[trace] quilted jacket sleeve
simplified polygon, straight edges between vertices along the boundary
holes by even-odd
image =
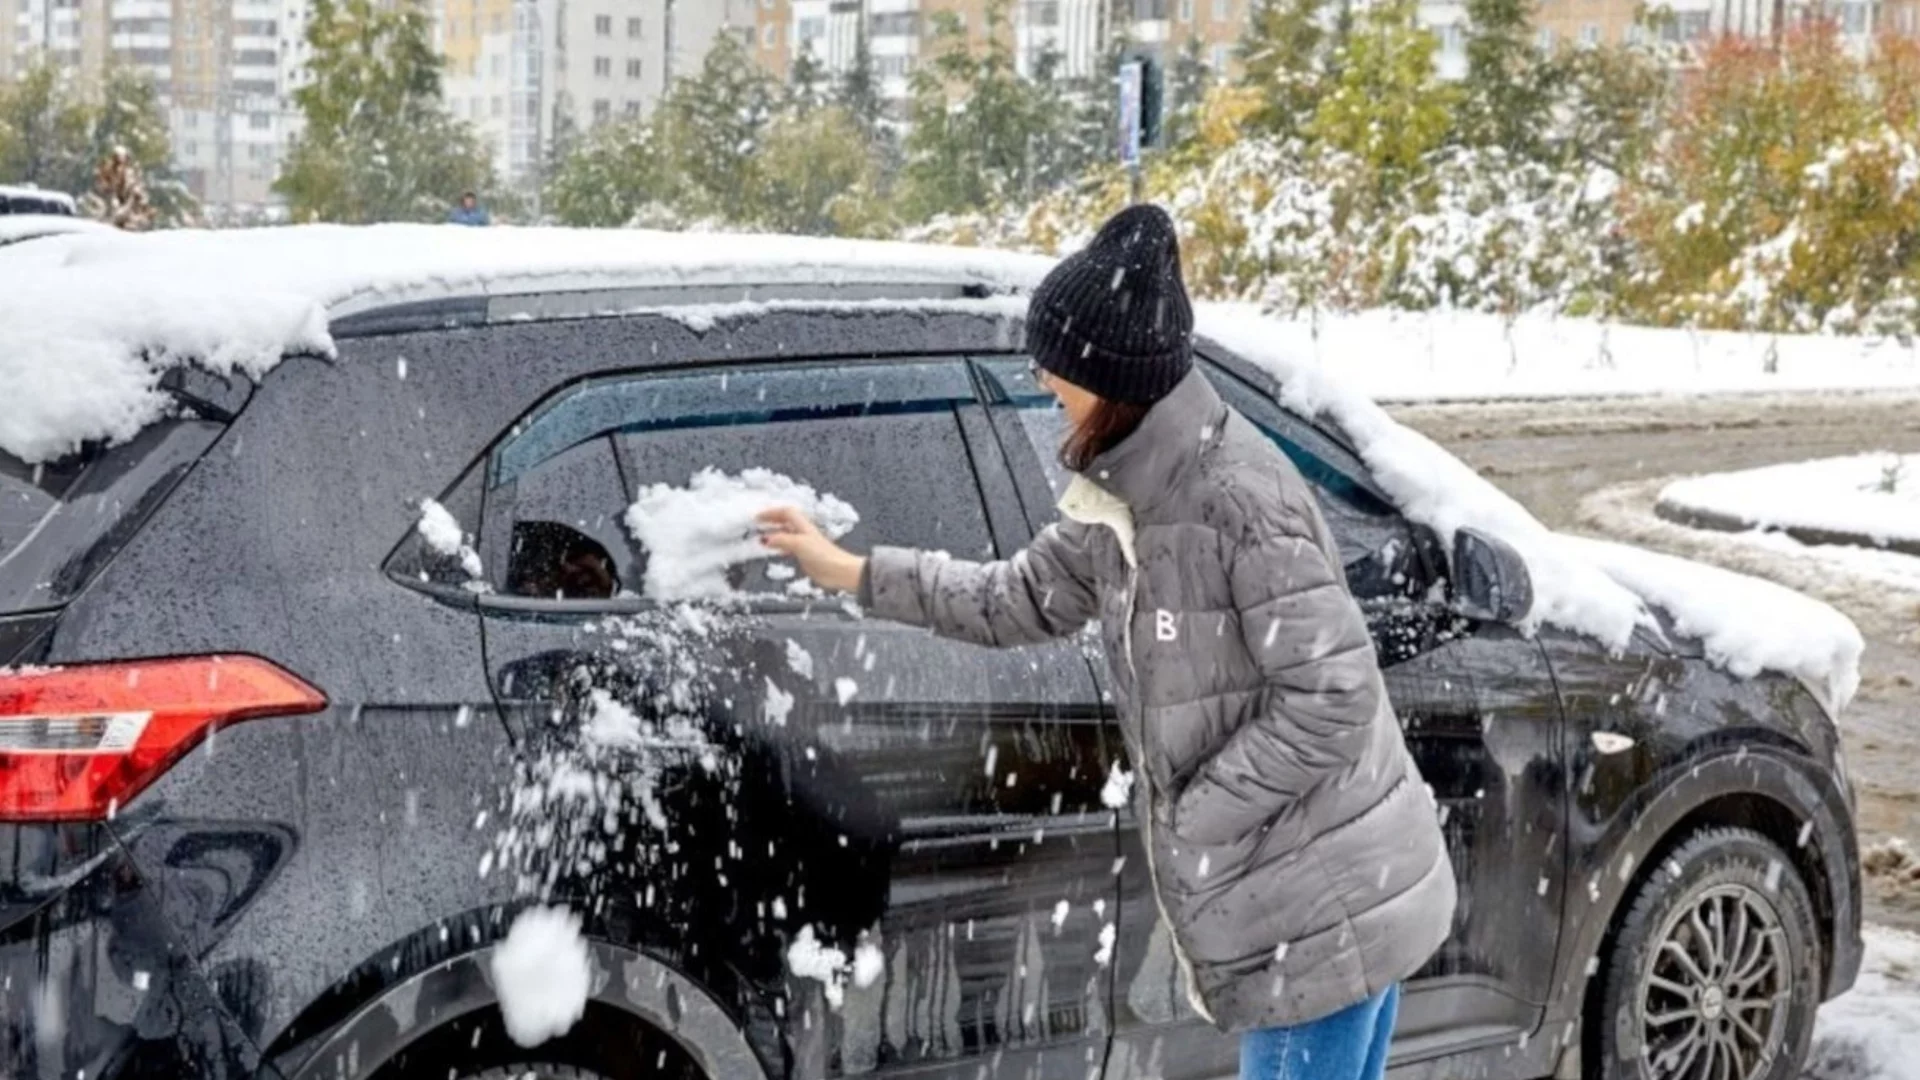
[[[861,604],[878,617],[931,629],[942,636],[989,646],[1032,644],[1073,634],[1097,616],[1097,595],[1093,575],[1088,526],[1065,521],[1043,530],[1026,549],[1001,562],[979,563],[954,560],[940,554],[895,548],[876,548],[869,557],[860,592]]]
[[[1371,639],[1359,608],[1321,546],[1299,529],[1265,530],[1229,554],[1232,603],[1237,610],[1244,642],[1266,682],[1253,715],[1193,775],[1179,795],[1175,810],[1176,831],[1197,842],[1229,842],[1265,824],[1323,780],[1356,762],[1365,751],[1371,726],[1383,707],[1384,689]]]

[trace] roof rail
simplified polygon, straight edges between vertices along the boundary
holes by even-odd
[[[1009,290],[976,282],[888,282],[856,281],[832,283],[806,282],[753,284],[743,283],[541,290],[446,297],[388,303],[335,314],[329,329],[336,339],[497,324],[612,317],[693,308],[722,308],[735,305],[772,304],[912,304],[917,301],[956,301],[1014,294]]]

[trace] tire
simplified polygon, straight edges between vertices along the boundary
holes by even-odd
[[[573,1067],[575,1065],[550,1065],[541,1061],[523,1061],[514,1065],[500,1065],[475,1072],[461,1072],[460,1080],[610,1080],[605,1076],[588,1068]]]
[[[1589,1020],[1598,1031],[1597,1054],[1585,1072],[1594,1080],[1793,1080],[1807,1056],[1820,994],[1823,949],[1809,892],[1788,855],[1763,835],[1741,828],[1710,828],[1690,835],[1649,871],[1613,933],[1605,962],[1602,996]]]

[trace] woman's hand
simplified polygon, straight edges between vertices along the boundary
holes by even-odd
[[[789,506],[772,508],[757,515],[757,521],[763,529],[762,542],[765,546],[795,560],[801,571],[815,584],[825,589],[857,593],[866,563],[865,559],[847,552],[832,541],[799,509]]]

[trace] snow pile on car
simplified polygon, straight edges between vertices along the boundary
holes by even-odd
[[[30,462],[56,459],[90,439],[127,440],[170,407],[157,384],[165,370],[190,362],[218,373],[259,377],[289,354],[333,354],[328,317],[426,297],[657,286],[830,285],[853,282],[897,284],[975,284],[997,291],[1029,287],[1051,264],[1050,260],[995,252],[882,242],[723,234],[688,235],[637,230],[491,229],[404,225],[358,227],[317,225],[275,229],[61,235],[0,248],[0,401],[0,449]]]
[[[1530,568],[1535,595],[1530,623],[1551,625],[1593,637],[1611,649],[1624,650],[1638,627],[1656,628],[1647,606],[1667,611],[1685,634],[1700,636],[1714,661],[1741,675],[1770,670],[1801,677],[1837,712],[1858,688],[1863,639],[1852,622],[1826,604],[1771,583],[1622,546],[1585,541],[1550,531],[1512,498],[1424,436],[1395,422],[1370,398],[1350,386],[1308,354],[1297,352],[1281,325],[1243,305],[1199,305],[1198,332],[1264,368],[1275,379],[1282,403],[1302,416],[1327,418],[1346,434],[1391,500],[1412,519],[1430,527],[1448,543],[1460,527],[1471,527],[1501,538],[1519,552]]]
[[[843,500],[816,492],[812,487],[761,467],[733,476],[710,468],[694,474],[686,487],[658,484],[643,488],[625,516],[627,528],[648,553],[644,584],[646,595],[661,602],[732,599],[738,596],[725,571],[743,563],[767,559],[773,554],[762,543],[755,519],[760,512],[778,506],[795,506],[814,520],[829,537],[840,538],[857,526],[860,515]]]

